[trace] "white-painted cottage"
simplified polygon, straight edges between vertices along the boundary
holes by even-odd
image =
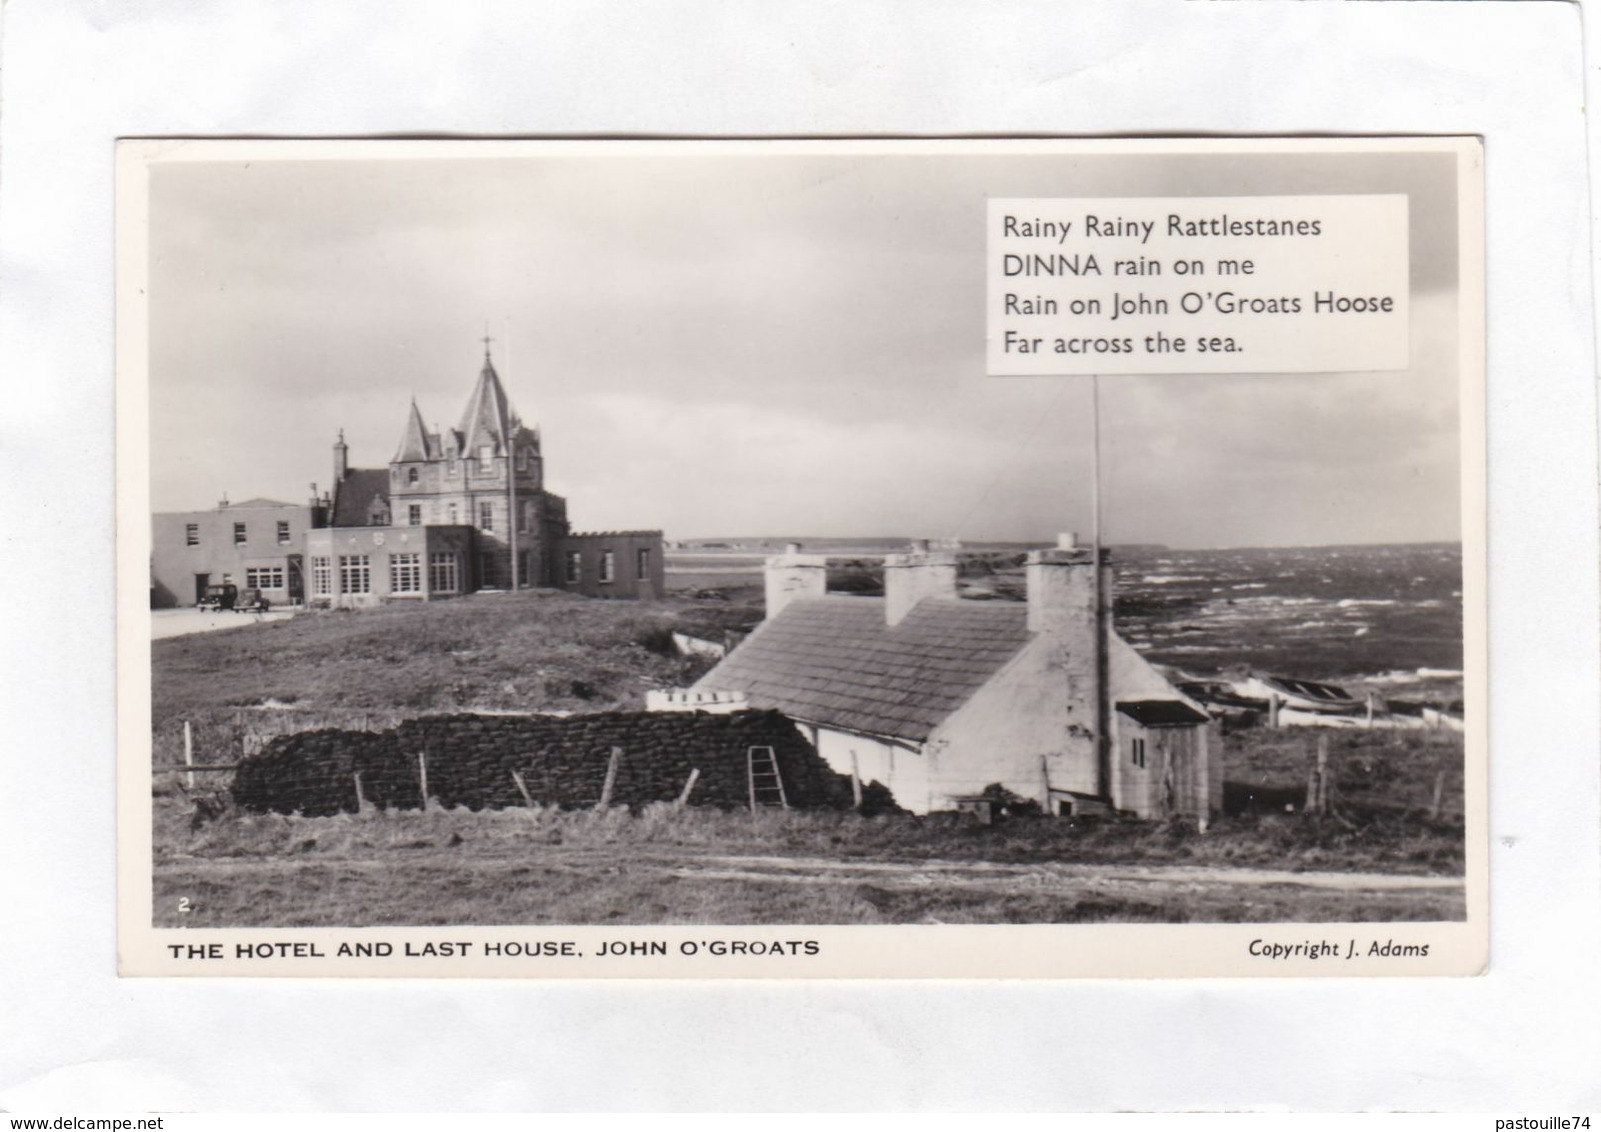
[[[1027,603],[958,599],[956,555],[919,548],[886,558],[884,598],[827,594],[825,557],[790,553],[767,560],[765,622],[693,687],[695,692],[742,693],[754,708],[778,708],[800,724],[834,770],[886,785],[900,806],[917,813],[946,809],[996,783],[1058,814],[1114,809],[1148,817],[1179,814],[1205,818],[1222,807],[1221,739],[1202,706],[1187,698],[1109,628],[1103,660],[1096,657],[1097,608],[1092,551],[1069,546],[1029,553],[1026,567]],[[1110,609],[1110,571],[1102,565],[1102,599]],[[1103,746],[1095,737],[1104,724],[1110,741]],[[1106,711],[1096,711],[1105,684]]]

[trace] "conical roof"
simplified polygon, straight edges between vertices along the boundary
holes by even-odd
[[[407,421],[397,453],[392,462],[425,461],[431,458],[431,450],[427,431],[414,397],[411,403]]]
[[[476,385],[458,429],[465,452],[474,453],[483,445],[491,445],[496,455],[505,455],[505,440],[513,430],[513,413],[506,394],[491,360],[487,354]]]

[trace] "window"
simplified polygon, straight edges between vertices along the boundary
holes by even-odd
[[[497,576],[496,561],[493,553],[485,552],[479,554],[479,581],[481,586],[488,588],[494,586]]]
[[[289,545],[291,541],[290,524],[288,520],[281,520],[277,522],[277,541],[279,545]]]
[[[493,445],[480,445],[478,458],[482,471],[488,472],[493,459]]]
[[[483,502],[479,506],[479,528],[485,531],[494,531],[493,518],[493,508],[491,503]]]
[[[418,553],[393,554],[390,559],[390,588],[392,593],[403,594],[420,593],[422,589],[420,557]]]
[[[459,518],[458,505],[454,503],[448,504],[448,522],[452,525],[458,524]]]
[[[341,593],[349,594],[370,594],[370,564],[368,555],[354,555],[352,556],[340,556],[339,560]]]
[[[332,592],[332,576],[331,559],[327,557],[314,557],[311,562],[312,568],[312,588],[313,596],[330,596]]]
[[[409,485],[416,485],[419,481],[419,470],[415,467],[410,467],[407,473],[407,481]]]
[[[408,506],[408,526],[417,527],[422,525],[422,506],[413,504]]]
[[[636,576],[640,579],[648,579],[650,575],[650,548],[639,548],[637,552],[637,559],[636,563],[637,569]]]
[[[456,593],[459,587],[458,572],[458,556],[454,553],[435,552],[430,555],[429,568],[429,590],[435,593]]]
[[[198,524],[187,524],[185,530],[185,546],[196,546],[200,544],[199,528]]]
[[[284,569],[281,565],[272,567],[246,567],[246,588],[263,589],[284,589]]]
[[[601,552],[600,560],[599,581],[605,583],[612,582],[614,578],[615,566],[615,552],[608,549]]]
[[[528,531],[533,524],[533,514],[534,506],[531,501],[524,501],[519,517],[518,531]]]
[[[577,551],[567,552],[566,559],[566,581],[570,584],[576,584],[580,581],[582,568],[582,553]]]
[[[526,470],[528,463],[528,449],[519,449],[517,452],[516,465],[519,470]]]
[[[453,451],[447,457],[447,475],[455,477],[458,473],[457,457]]]
[[[531,553],[526,550],[520,550],[518,554],[518,585],[528,587],[531,583]]]
[[[244,522],[234,523],[234,541],[235,545],[245,545],[247,541],[247,527]]]
[[[1142,768],[1146,766],[1146,747],[1145,740],[1141,738],[1136,738],[1131,741],[1131,753],[1133,764]]]

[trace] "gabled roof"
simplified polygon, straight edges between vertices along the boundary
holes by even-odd
[[[1117,711],[1147,728],[1190,726],[1208,723],[1208,715],[1179,700],[1141,700],[1118,702],[1116,706]]]
[[[486,354],[479,378],[457,430],[461,436],[463,452],[472,453],[485,444],[492,445],[496,454],[504,454],[504,442],[514,428],[514,413],[491,360]]]
[[[331,527],[363,527],[369,525],[369,511],[375,497],[381,498],[387,508],[389,496],[389,470],[384,469],[350,469],[335,489]]]
[[[1009,661],[1029,639],[1026,608],[1022,603],[924,599],[895,627],[886,626],[884,599],[829,596],[793,601],[763,624],[695,687],[747,693],[754,708],[778,708],[797,720],[920,743]]]
[[[407,421],[397,452],[392,462],[425,461],[438,458],[438,442],[430,438],[414,398],[411,403]]]

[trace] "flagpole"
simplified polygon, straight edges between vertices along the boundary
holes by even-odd
[[[1102,796],[1112,802],[1111,763],[1109,738],[1110,718],[1110,693],[1107,657],[1108,619],[1103,581],[1103,547],[1099,375],[1093,374],[1091,391],[1092,409],[1092,580],[1095,613],[1094,642],[1096,713],[1096,761],[1098,783]]]

